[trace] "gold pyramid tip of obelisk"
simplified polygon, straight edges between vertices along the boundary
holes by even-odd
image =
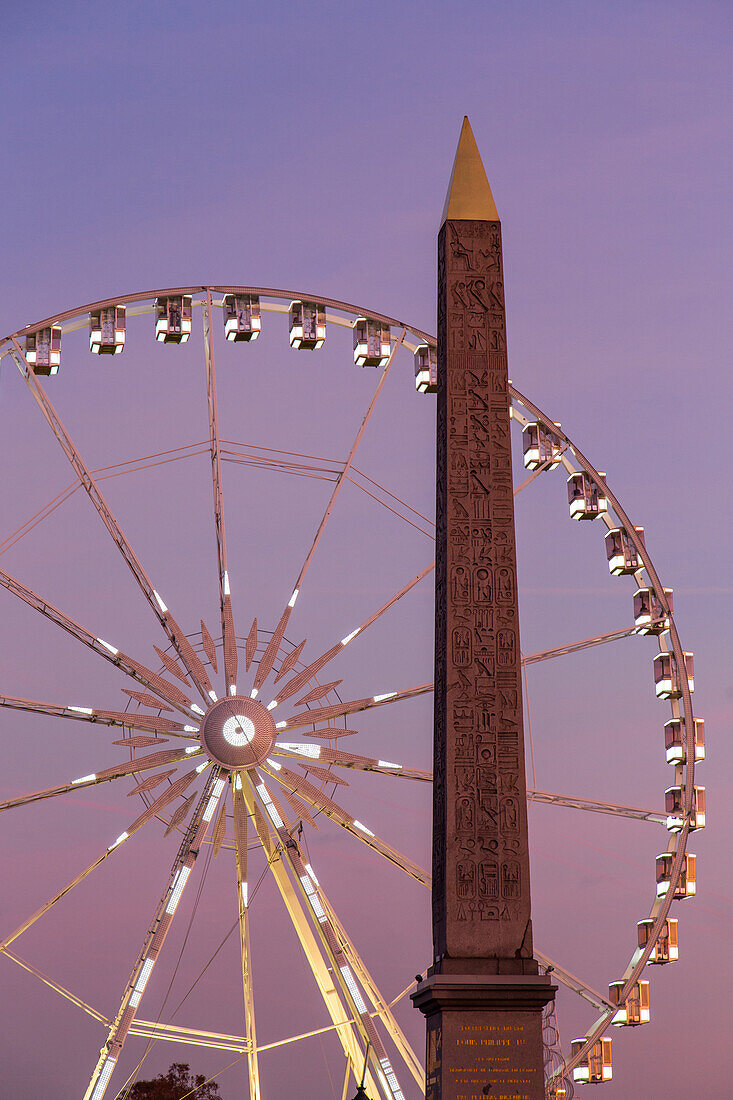
[[[462,127],[442,216],[441,225],[448,219],[453,220],[499,221],[499,215],[473,133],[467,116],[464,116]]]

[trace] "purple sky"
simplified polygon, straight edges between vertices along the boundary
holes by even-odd
[[[724,998],[730,984],[730,721],[733,693],[726,628],[731,609],[729,456],[730,140],[731,10],[724,2],[420,3],[163,3],[39,3],[3,11],[4,235],[0,333],[89,301],[152,288],[209,282],[305,289],[435,329],[435,237],[462,117],[468,112],[502,219],[511,377],[589,455],[639,526],[664,583],[672,588],[683,645],[695,652],[695,712],[706,719],[709,762],[700,769],[711,824],[690,846],[698,855],[698,897],[679,905],[681,962],[652,972],[652,1024],[614,1035],[614,1079],[603,1096],[728,1097]],[[662,729],[669,708],[653,699],[651,640],[632,639],[534,669],[529,698],[538,788],[657,808],[669,783]],[[665,828],[539,806],[530,812],[535,943],[600,990],[621,973],[653,894],[654,855],[666,846]],[[155,346],[149,316],[131,324],[127,350],[119,360],[92,360],[82,332],[65,338],[63,368],[47,389],[91,467],[203,440],[207,431],[199,314],[187,348]],[[343,459],[377,379],[350,364],[349,334],[333,329],[319,355],[289,352],[283,320],[267,313],[258,345],[225,347],[215,318],[223,437]],[[104,1013],[112,1014],[177,847],[155,823],[13,948]],[[569,524],[562,474],[539,477],[517,503],[523,649],[531,652],[622,626],[630,619],[632,586],[609,576],[597,526]],[[313,657],[342,636],[430,561],[430,541],[349,487],[340,500],[287,636]],[[151,575],[186,630],[216,623],[215,556],[206,458],[103,482],[103,488]],[[156,627],[87,501],[78,494],[2,557],[1,566],[151,665]],[[329,485],[231,465],[224,472],[237,630],[245,634],[253,615],[273,630],[328,496]],[[395,997],[430,958],[427,892],[397,875],[325,820],[310,846],[324,887],[388,998]],[[134,817],[138,804],[119,783],[3,815],[1,935],[35,909]],[[1,958],[3,1081],[16,1100],[81,1097],[104,1036],[101,1026]],[[2,599],[2,693],[120,709],[122,679],[5,594]],[[415,396],[405,353],[364,439],[357,465],[424,513],[432,513],[433,399]],[[5,459],[0,501],[2,540],[69,483],[72,474],[13,367],[2,361],[0,407]],[[327,1023],[273,888],[266,880],[252,905],[259,1040],[265,1042]],[[0,716],[6,756],[2,799],[115,763],[107,733],[6,712]],[[334,670],[345,699],[409,686],[432,678],[429,581]],[[342,799],[408,856],[429,863],[429,801],[425,786],[357,774]],[[342,1067],[332,1035],[261,1057],[265,1097],[340,1098]],[[232,858],[225,852],[211,868],[163,1020],[189,987],[235,919]],[[353,751],[430,767],[431,707],[424,699],[354,723]],[[174,1020],[188,1026],[241,1033],[241,992],[234,935]],[[140,1071],[149,1077],[177,1059],[214,1074],[234,1055],[157,1044]],[[191,913],[192,887],[142,1013],[153,1019],[165,996]],[[565,1044],[593,1022],[591,1007],[561,994],[557,1011]],[[224,1100],[247,1094],[242,1063],[219,1077]],[[423,1019],[403,1002],[400,1020],[421,1054]],[[145,1044],[130,1039],[117,1085],[133,1070]]]

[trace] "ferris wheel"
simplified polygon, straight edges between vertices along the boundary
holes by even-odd
[[[124,1094],[152,1043],[182,1043],[224,1051],[247,1066],[250,1100],[267,1095],[267,1053],[326,1032],[338,1044],[340,1096],[362,1080],[370,1099],[397,1100],[424,1095],[424,1069],[398,1016],[413,981],[384,995],[332,901],[332,886],[345,879],[370,892],[381,875],[383,937],[399,917],[388,905],[396,875],[428,894],[430,874],[377,820],[361,820],[372,790],[429,790],[431,636],[409,642],[416,597],[430,614],[434,525],[424,511],[403,499],[417,477],[429,495],[433,475],[423,466],[398,479],[400,492],[382,475],[408,421],[388,422],[389,444],[375,443],[383,392],[399,377],[405,418],[417,404],[426,424],[436,381],[435,337],[393,318],[313,294],[254,287],[175,287],[99,301],[27,326],[1,342],[6,394],[13,410],[33,397],[39,433],[48,429],[73,469],[73,480],[58,487],[59,461],[34,486],[35,512],[2,533],[0,585],[34,616],[48,648],[58,638],[88,656],[87,696],[76,700],[0,695],[3,712],[54,718],[58,738],[71,723],[87,740],[87,771],[0,801],[10,820],[101,787],[129,818],[116,835],[107,835],[90,807],[81,807],[96,854],[67,878],[54,874],[31,912],[0,933],[1,953],[88,1017],[89,1084],[79,1082],[84,1100]],[[704,725],[692,711],[693,665],[677,634],[670,589],[664,587],[646,550],[643,529],[635,526],[605,480],[564,431],[512,385],[510,415],[520,439],[525,473],[516,477],[515,494],[564,468],[570,518],[603,528],[606,569],[628,585],[626,622],[618,629],[524,655],[524,669],[633,636],[656,640],[649,685],[671,711],[659,726],[659,749],[670,769],[664,808],[652,809],[530,788],[529,801],[646,822],[666,830],[643,909],[628,918],[629,958],[608,961],[608,994],[574,974],[573,962],[535,952],[541,964],[597,1012],[567,1051],[547,1048],[547,1096],[570,1097],[573,1084],[611,1080],[610,1025],[634,1027],[650,1020],[648,966],[678,959],[677,923],[671,904],[695,894],[695,855],[687,851],[689,833],[705,825],[705,789],[695,784],[695,764],[704,758]],[[98,1006],[18,952],[20,939],[87,890],[86,920],[94,924],[93,883],[144,838],[165,850],[166,869],[151,908],[127,890],[124,910],[137,938],[122,983]],[[243,992],[240,1025],[228,1031],[183,1026],[144,1011],[156,969],[171,973],[175,959],[166,940],[190,893],[201,895],[214,857],[232,880],[228,896]],[[57,510],[85,496],[88,515],[127,568],[119,614],[135,597],[148,616],[147,643],[122,644],[115,619],[73,614],[52,591],[24,576],[26,545],[30,572],[54,580],[55,548],[41,536]],[[271,882],[302,953],[325,1021],[290,1035],[264,1035],[258,1023],[262,1001],[289,998],[283,986],[258,987],[259,956],[249,925],[264,881]],[[171,533],[163,482],[154,481],[144,518],[134,521],[166,575],[159,579],[123,528],[110,494],[128,477],[194,468],[208,478],[206,501],[182,476],[175,490],[197,512]],[[179,417],[142,397],[134,424],[121,401],[130,346],[147,349],[133,385],[144,385],[156,374],[200,396],[201,426],[196,441],[166,445]],[[56,402],[82,409],[82,436],[90,436],[93,401],[104,408],[104,427],[94,441],[112,440],[117,402],[123,421],[118,438],[129,447],[148,426],[162,443],[138,458],[92,463],[64,425]],[[348,560],[330,531],[342,510],[350,533],[358,499],[370,508]],[[287,366],[253,374],[245,361],[279,343]],[[317,358],[288,353],[332,347],[333,374],[318,376]],[[418,726],[424,750],[420,768],[401,752]],[[219,414],[247,423],[238,439],[224,438]],[[267,482],[258,496],[234,479],[242,470]],[[337,426],[339,458],[325,458],[327,423]],[[83,569],[60,586],[79,603]],[[22,677],[45,692],[45,664]],[[336,834],[350,862],[329,866]],[[112,358],[109,373],[81,347],[87,336],[92,354]],[[182,612],[165,584],[170,572],[172,589],[186,596]],[[153,341],[174,346],[153,361]],[[30,775],[45,774],[40,761],[29,758]],[[355,620],[339,621],[354,606],[365,608]],[[379,470],[362,468],[365,447]],[[278,486],[296,484],[283,505]],[[368,575],[359,596],[357,562]],[[290,400],[292,421],[277,417]],[[262,396],[268,384],[276,389],[275,402]],[[402,681],[419,664],[424,675]]]

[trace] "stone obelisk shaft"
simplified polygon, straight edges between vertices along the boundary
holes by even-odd
[[[544,1097],[540,1011],[554,993],[548,979],[539,977],[532,951],[528,841],[504,295],[500,221],[467,119],[462,131],[438,244],[438,378],[433,880],[434,961],[429,977],[412,997],[428,1018],[428,1100],[470,1100],[503,1095],[536,1100]]]

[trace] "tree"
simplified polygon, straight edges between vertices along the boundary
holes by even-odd
[[[205,1084],[206,1079],[203,1074],[191,1075],[189,1064],[173,1063],[166,1074],[160,1074],[152,1080],[139,1080],[132,1086],[127,1100],[180,1100],[194,1089],[198,1090],[194,1094],[195,1100],[221,1100],[218,1083],[210,1082]]]

